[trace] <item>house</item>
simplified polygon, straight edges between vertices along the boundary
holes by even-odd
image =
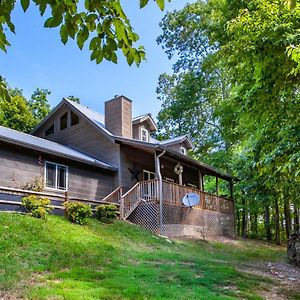
[[[218,195],[219,179],[224,180],[229,183],[228,198],[232,199],[232,176],[220,172],[212,167],[190,158],[186,153],[193,148],[193,143],[187,135],[161,141],[150,137],[157,129],[154,119],[148,114],[132,118],[132,101],[124,96],[119,96],[105,102],[105,116],[98,113],[82,105],[64,98],[51,112],[29,135],[5,128],[0,126],[0,189],[1,195],[21,190],[37,178],[43,178],[43,192],[63,198],[76,199],[92,202],[107,201],[114,201],[121,205],[121,216],[142,225],[140,217],[146,215],[151,210],[149,205],[155,203],[155,212],[151,215],[155,220],[149,221],[156,228],[149,228],[157,231],[157,216],[158,212],[157,199],[164,197],[166,203],[179,205],[183,209],[181,200],[185,193],[194,191],[201,195],[202,214],[206,211],[230,215],[231,228],[233,223],[233,201]],[[216,184],[216,196],[204,192],[204,176],[214,176]],[[195,217],[188,222],[195,222]]]

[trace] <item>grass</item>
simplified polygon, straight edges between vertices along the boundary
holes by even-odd
[[[45,221],[20,214],[0,213],[0,299],[2,293],[18,295],[30,299],[190,299],[262,299],[259,295],[260,290],[271,289],[274,284],[271,280],[238,271],[235,267],[241,263],[282,260],[285,254],[285,249],[263,243],[239,241],[233,244],[199,241],[176,241],[171,243],[131,224],[120,222],[108,225],[102,224],[95,220],[90,220],[87,226],[74,225],[61,217],[51,216]]]

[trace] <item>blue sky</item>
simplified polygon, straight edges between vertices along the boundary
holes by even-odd
[[[160,33],[159,22],[167,11],[182,8],[189,1],[181,0],[174,0],[170,3],[167,2],[165,11],[161,12],[153,1],[149,1],[149,5],[143,9],[139,9],[139,1],[123,0],[124,9],[128,16],[135,31],[141,36],[137,44],[145,47],[147,60],[138,67],[134,66],[129,67],[124,58],[120,56],[118,65],[104,61],[99,66],[89,60],[88,44],[81,52],[75,42],[71,39],[65,47],[60,40],[58,29],[49,29],[43,28],[44,18],[40,17],[37,7],[31,5],[25,15],[19,6],[15,11],[12,17],[16,28],[16,35],[8,34],[11,45],[7,54],[0,52],[0,73],[8,82],[11,86],[23,89],[24,95],[28,98],[37,87],[49,89],[52,93],[49,99],[52,106],[56,105],[64,96],[73,95],[80,98],[81,103],[103,113],[104,101],[122,94],[133,100],[133,114],[137,115],[150,112],[155,116],[160,108],[160,103],[157,99],[155,92],[159,74],[171,71],[172,62],[168,60],[167,56],[156,42],[156,38]]]

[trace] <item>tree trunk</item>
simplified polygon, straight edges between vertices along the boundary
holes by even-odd
[[[288,198],[284,199],[284,208],[285,224],[286,240],[288,240],[290,236],[291,232],[291,222],[290,205]]]
[[[265,223],[266,237],[268,241],[271,241],[272,240],[272,236],[270,224],[270,213],[269,206],[265,206]]]
[[[242,207],[243,205],[242,212],[242,237],[245,238],[247,237],[247,215],[246,202],[244,198],[242,200]]]
[[[299,208],[295,200],[294,205],[294,230],[297,234],[298,233],[300,229],[299,218]]]
[[[240,236],[241,234],[241,226],[240,217],[240,213],[238,207],[236,207],[236,219],[237,231],[237,235]]]
[[[280,219],[279,212],[278,199],[275,195],[275,204],[274,202],[275,206],[275,236],[276,244],[280,245]]]

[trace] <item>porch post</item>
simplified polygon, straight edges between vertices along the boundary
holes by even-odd
[[[200,169],[199,171],[199,187],[200,191],[204,191],[203,179],[203,175]]]
[[[218,197],[219,193],[219,189],[218,178],[216,175],[216,194]]]

